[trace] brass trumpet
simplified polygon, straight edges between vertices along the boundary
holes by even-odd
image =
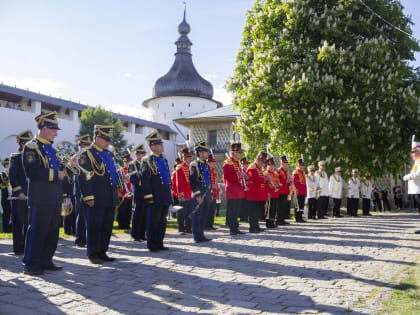
[[[85,169],[81,166],[78,163],[74,166],[71,165],[71,161],[75,160],[78,161],[80,157],[86,150],[85,148],[81,148],[77,153],[72,156],[67,155],[61,152],[57,153],[58,158],[62,161],[64,165],[74,173],[76,174],[80,174],[80,172],[84,173],[86,177],[86,180],[90,180],[94,175],[94,171],[89,171]]]

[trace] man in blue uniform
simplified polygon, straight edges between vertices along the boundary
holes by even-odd
[[[148,220],[147,225],[147,247],[150,251],[155,252],[169,249],[163,245],[163,240],[165,235],[167,223],[167,217],[169,205],[173,203],[172,197],[170,177],[170,173],[167,160],[162,154],[164,150],[163,142],[157,130],[146,137],[146,140],[152,152],[152,153],[145,156],[142,160],[142,182],[144,195],[144,199],[146,203]]]
[[[212,199],[210,171],[209,165],[207,164],[207,160],[209,153],[209,149],[205,141],[201,141],[195,144],[195,149],[198,159],[190,163],[190,183],[193,195],[192,228],[193,236],[196,243],[206,242],[212,240],[204,236],[204,230],[208,215],[209,209]]]
[[[76,227],[75,242],[76,246],[81,247],[86,247],[86,211],[87,207],[86,203],[82,199],[82,195],[79,181],[76,175],[76,179],[75,200]],[[85,151],[87,147],[89,147],[91,143],[91,139],[89,134],[79,136],[78,140],[79,152]]]
[[[94,133],[95,137],[92,146],[88,148],[80,157],[79,164],[83,171],[80,172],[79,181],[83,197],[83,201],[87,204],[86,220],[87,226],[87,254],[90,261],[94,264],[101,264],[104,262],[110,262],[115,260],[115,258],[109,257],[107,253],[112,232],[115,210],[118,201],[117,188],[117,173],[113,159],[110,152],[107,149],[110,144],[113,133],[113,125],[95,125]]]
[[[59,233],[61,205],[62,203],[62,181],[64,177],[64,172],[60,170],[60,164],[56,156],[56,152],[52,146],[53,141],[56,136],[59,129],[56,117],[56,112],[50,112],[39,115],[35,118],[39,132],[38,136],[34,139],[26,144],[23,151],[23,161],[25,173],[29,181],[28,190],[29,225],[26,237],[25,251],[23,260],[25,268],[23,273],[31,275],[39,275],[43,274],[43,270],[61,270],[62,267],[55,265],[52,260],[54,254],[57,246]]]
[[[132,220],[132,224],[131,235],[134,241],[140,242],[146,240],[147,217],[147,213],[145,205],[143,188],[141,179],[142,173],[141,159],[145,156],[146,152],[143,143],[133,148],[136,156],[136,160],[130,163],[128,167],[128,173],[132,175],[130,175],[130,181],[134,190],[134,194],[135,210],[133,214]]]
[[[9,173],[10,184],[12,188],[12,197],[17,198],[12,201],[12,221],[13,243],[13,251],[16,255],[20,255],[24,253],[25,238],[28,225],[28,214],[27,195],[28,185],[22,161],[22,152],[25,144],[33,138],[32,130],[24,130],[16,136],[16,141],[18,145],[18,152],[11,155],[10,160],[11,161]]]

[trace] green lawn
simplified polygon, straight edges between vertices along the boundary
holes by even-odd
[[[384,301],[381,308],[378,312],[378,314],[384,314],[407,315],[415,315],[420,314],[420,264],[417,264],[415,268],[411,271],[408,277],[401,281],[394,292],[392,300]]]

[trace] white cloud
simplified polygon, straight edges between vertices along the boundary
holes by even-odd
[[[232,94],[227,91],[222,87],[218,88],[215,88],[214,91],[214,99],[219,101],[223,103],[223,105],[228,105],[232,104]]]
[[[132,77],[134,75],[131,73],[125,73],[124,72],[123,77],[127,79],[128,78]]]
[[[209,81],[213,80],[217,78],[217,74],[213,73],[207,73],[209,74],[205,74],[204,77],[205,79]]]
[[[63,82],[57,80],[44,78],[35,78],[37,77],[30,78],[26,78],[8,77],[0,76],[0,82],[6,85],[15,86],[22,89],[27,89],[33,92],[40,92],[41,94],[50,95],[57,97],[61,95],[62,91],[62,87],[65,86]]]
[[[104,105],[105,108],[110,111],[124,115],[140,118],[140,119],[151,120],[151,114],[150,110],[146,108],[141,105],[136,105],[136,106],[125,104],[111,104],[109,105]]]

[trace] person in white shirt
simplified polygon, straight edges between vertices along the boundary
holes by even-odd
[[[348,215],[357,217],[358,216],[357,212],[358,212],[359,205],[360,189],[360,181],[358,177],[358,169],[353,169],[352,171],[352,175],[349,179],[348,184],[349,184],[348,197]]]
[[[363,215],[370,216],[372,215],[369,212],[371,203],[372,195],[372,187],[373,183],[371,179],[370,173],[366,172],[365,179],[361,179],[360,182],[360,189],[362,200]]]
[[[318,181],[319,189],[319,197],[317,201],[317,206],[316,204],[318,219],[325,219],[326,214],[328,209],[329,199],[329,179],[327,174],[325,171],[325,165],[326,165],[325,161],[321,161],[318,163],[319,169],[315,175]]]
[[[412,168],[411,172],[403,177],[403,181],[408,181],[408,193],[414,200],[414,205],[416,209],[420,212],[420,142],[415,142],[415,138],[413,135],[411,155],[414,162],[413,168]],[[420,229],[414,233],[420,234]]]
[[[314,165],[310,165],[309,167],[308,165],[308,174],[306,177],[307,192],[308,208],[308,219],[315,219],[316,209],[316,197],[317,191],[319,187],[317,179],[315,175],[315,169]]]
[[[340,214],[341,201],[343,186],[343,180],[341,176],[341,167],[336,167],[335,170],[335,174],[330,177],[329,184],[329,194],[333,201],[333,216],[336,217],[342,217]]]

